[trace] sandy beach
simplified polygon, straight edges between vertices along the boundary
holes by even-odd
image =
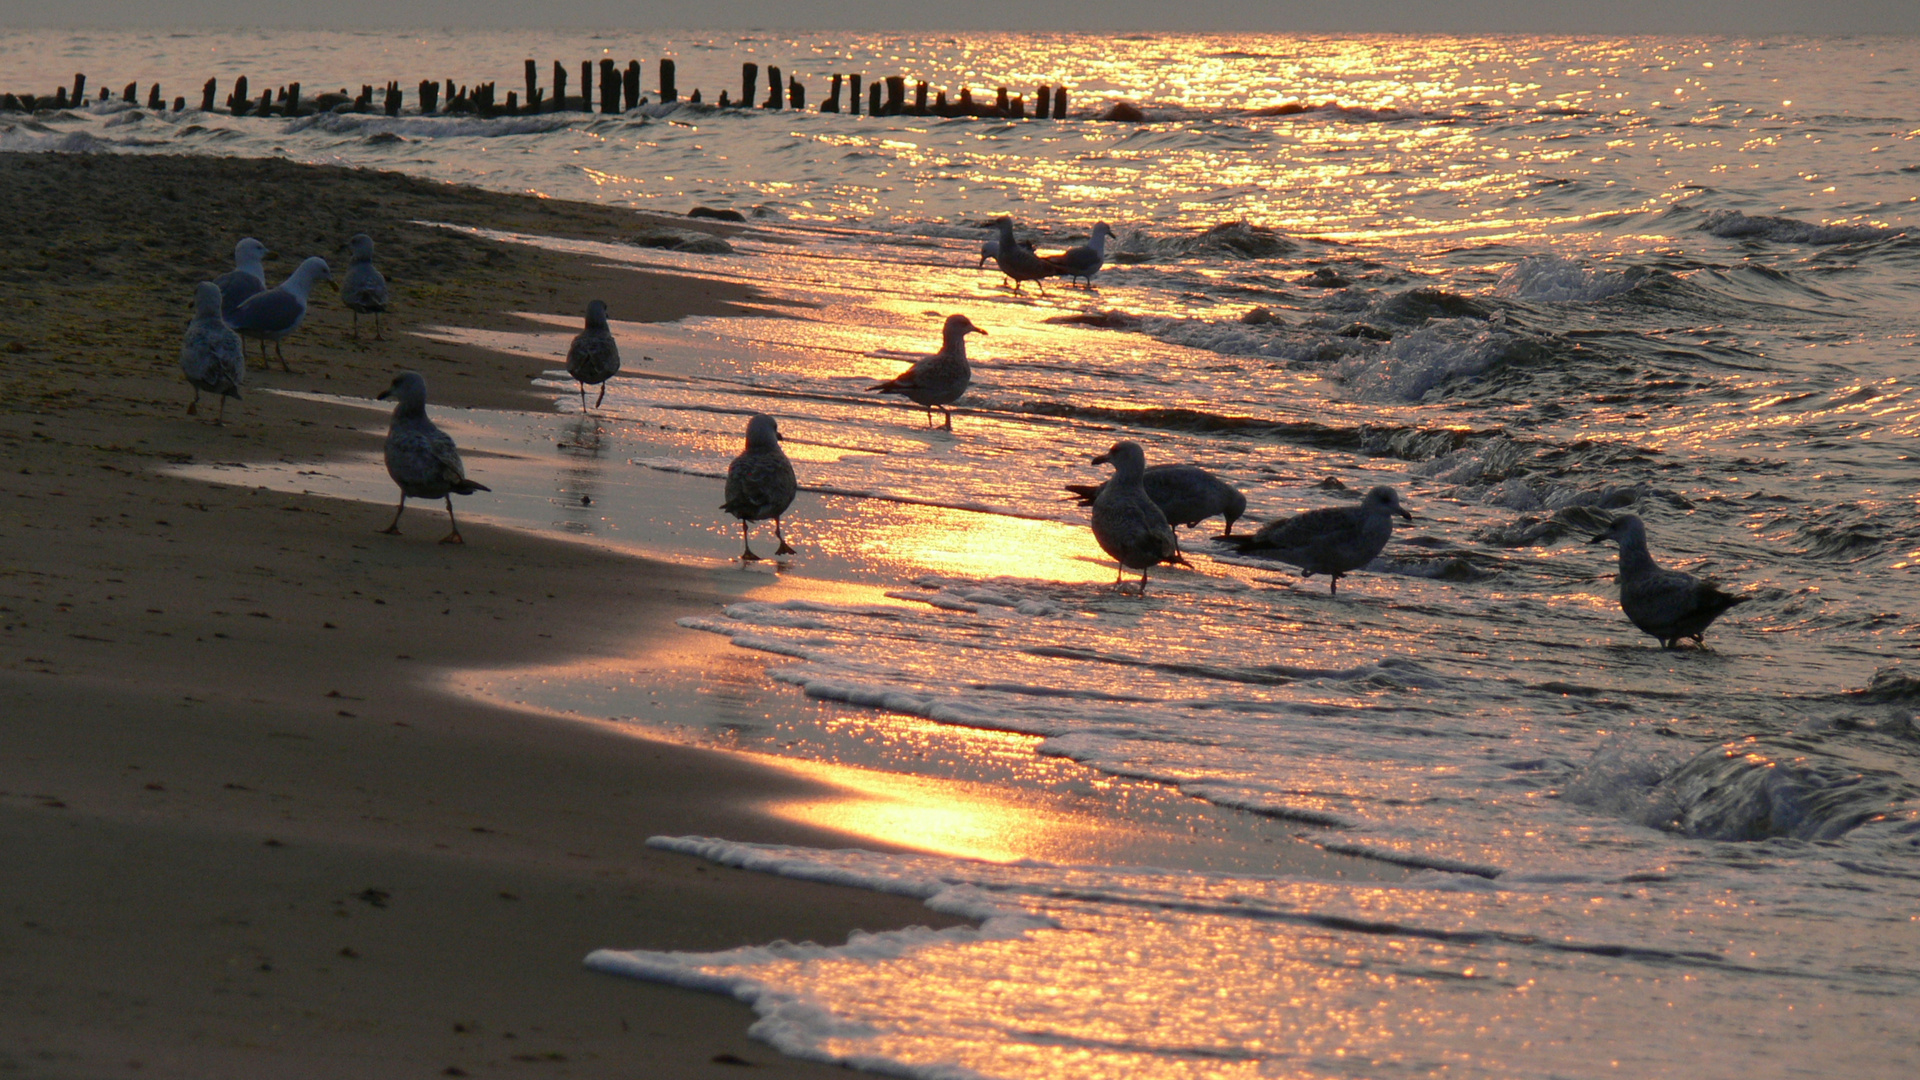
[[[810,1075],[824,1071],[747,1039],[748,1009],[725,999],[594,975],[580,961],[594,947],[712,949],[779,938],[839,941],[852,930],[942,922],[914,901],[727,870],[644,847],[659,832],[836,846],[852,839],[756,814],[756,803],[801,792],[806,782],[746,760],[475,704],[434,690],[440,672],[639,653],[681,613],[719,600],[711,581],[679,568],[467,523],[465,548],[440,547],[439,508],[416,505],[400,538],[377,535],[388,514],[362,504],[185,481],[155,471],[166,464],[253,459],[306,460],[378,448],[361,417],[264,387],[372,396],[401,367],[425,373],[437,404],[550,408],[527,384],[539,363],[408,337],[418,324],[509,324],[513,310],[576,314],[590,295],[610,297],[626,319],[663,319],[753,306],[748,289],[608,268],[413,223],[422,220],[609,240],[634,227],[634,214],[435,184],[389,174],[230,159],[0,154],[0,340],[6,456],[0,573],[0,865],[0,1073],[41,1077],[253,1077],[597,1075]],[[339,245],[359,230],[373,234],[397,298],[384,343],[348,339],[349,314],[327,295],[285,350],[295,373],[254,371],[222,428],[189,416],[176,357],[194,283],[224,271],[237,236],[260,235],[286,264],[311,251],[346,262]]]

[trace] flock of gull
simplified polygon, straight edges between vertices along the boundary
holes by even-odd
[[[1161,564],[1189,565],[1174,530],[1219,515],[1225,523],[1219,541],[1236,552],[1298,567],[1304,577],[1325,574],[1335,595],[1340,577],[1370,565],[1392,538],[1395,517],[1414,518],[1391,486],[1375,486],[1357,505],[1316,509],[1268,522],[1252,534],[1234,534],[1233,525],[1247,510],[1245,494],[1196,464],[1148,465],[1141,445],[1124,439],[1091,460],[1114,469],[1104,484],[1066,486],[1090,511],[1091,530],[1099,546],[1118,563],[1117,588],[1129,569],[1140,572],[1138,592],[1144,596],[1149,570]],[[195,395],[187,413],[196,413],[201,392],[219,395],[222,423],[226,397],[238,398],[245,375],[244,338],[260,341],[262,366],[268,341],[285,369],[280,343],[302,325],[312,288],[333,278],[324,258],[307,257],[279,287],[266,288],[262,261],[271,254],[258,240],[246,237],[235,246],[235,270],[200,285],[179,359]],[[1657,565],[1648,548],[1645,524],[1625,514],[1592,541],[1618,544],[1620,604],[1631,623],[1670,649],[1686,638],[1702,644],[1705,631],[1723,612],[1749,598],[1727,593],[1711,582]],[[451,530],[441,543],[462,543],[450,496],[491,490],[467,477],[454,440],[427,418],[425,378],[411,371],[398,374],[379,398],[396,402],[384,451],[386,468],[402,495],[387,533],[396,534],[408,498],[445,499]],[[780,556],[794,553],[780,526],[799,488],[775,418],[756,413],[747,420],[744,450],[729,463],[721,508],[740,522],[744,561],[759,560],[751,545],[751,522],[772,521]],[[926,410],[927,427],[939,408],[945,431],[954,428],[950,409],[972,384],[965,337],[986,332],[961,313],[946,317],[939,350],[868,390],[903,397]],[[1022,282],[1064,276],[1091,284],[1105,262],[1109,225],[1097,223],[1087,244],[1047,255],[1015,237],[1011,217],[989,223],[996,233],[981,247],[981,267],[991,258],[1018,293]],[[621,364],[604,301],[593,300],[565,358],[565,371],[577,382],[584,412],[588,385],[599,385],[598,408]],[[340,295],[355,317],[372,314],[380,338],[379,315],[388,308],[388,285],[373,264],[373,242],[362,233],[351,238],[352,262]]]

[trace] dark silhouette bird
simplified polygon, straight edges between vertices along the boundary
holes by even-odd
[[[1092,459],[1092,464],[1112,463],[1115,472],[1092,502],[1091,526],[1097,543],[1120,564],[1114,585],[1119,588],[1126,568],[1141,571],[1140,595],[1144,596],[1149,568],[1163,562],[1188,564],[1179,552],[1174,530],[1143,486],[1145,459],[1143,448],[1133,441],[1116,442],[1109,451]]]
[[[1142,477],[1144,489],[1172,525],[1178,527],[1192,526],[1207,518],[1218,515],[1224,519],[1223,537],[1232,535],[1233,524],[1245,512],[1246,498],[1239,490],[1199,466],[1184,464],[1167,464],[1147,467]],[[1067,484],[1066,489],[1079,497],[1081,505],[1092,505],[1105,485]]]
[[[357,234],[348,242],[352,253],[351,263],[340,289],[341,302],[354,312],[353,337],[357,340],[357,321],[360,314],[372,314],[375,324],[375,340],[383,340],[380,316],[389,306],[389,292],[387,282],[373,263],[373,241],[365,234]]]
[[[1089,290],[1094,275],[1098,273],[1104,264],[1105,241],[1111,236],[1111,229],[1104,221],[1095,226],[1088,244],[1073,247],[1058,255],[1042,257],[1048,262],[1060,268],[1071,279],[1084,279]]]
[[[598,384],[601,388],[593,407],[597,409],[604,399],[607,381],[620,371],[619,350],[608,325],[606,303],[598,299],[589,303],[586,313],[584,330],[572,340],[565,362],[565,370],[578,381],[583,411],[587,408],[584,393],[585,384]]]
[[[1751,598],[1728,594],[1713,583],[1684,572],[1659,568],[1649,553],[1644,523],[1635,515],[1624,515],[1614,520],[1607,531],[1591,539],[1591,544],[1613,540],[1619,545],[1619,581],[1621,609],[1636,627],[1659,640],[1663,648],[1675,648],[1681,638],[1690,638],[1704,647],[1703,633],[1723,612]]]
[[[179,359],[183,373],[196,392],[187,412],[195,416],[201,391],[219,395],[220,405],[215,424],[223,424],[225,399],[240,398],[240,387],[245,378],[244,345],[221,316],[221,291],[214,282],[201,282],[196,289],[196,312],[186,331]]]
[[[1065,272],[1062,268],[1039,257],[1031,249],[1016,242],[1014,238],[1012,218],[1003,216],[991,223],[998,231],[997,248],[993,257],[1003,274],[1013,282],[1015,292],[1019,292],[1022,282],[1031,280],[1040,283],[1047,277],[1057,276]],[[1044,296],[1044,285],[1039,283],[1039,288]]]
[[[396,515],[384,533],[399,535],[398,524],[409,496],[420,498],[445,498],[452,532],[439,542],[446,544],[465,543],[458,530],[450,495],[455,493],[464,495],[491,489],[467,478],[454,441],[426,417],[427,390],[424,378],[416,372],[403,372],[394,378],[389,388],[377,396],[381,400],[394,399],[396,403],[385,445],[385,463],[390,476],[402,492]]]
[[[1267,523],[1253,535],[1222,538],[1242,553],[1273,559],[1300,567],[1305,578],[1321,572],[1330,576],[1330,595],[1337,594],[1337,582],[1342,575],[1367,566],[1384,548],[1393,533],[1393,514],[1412,520],[1392,487],[1377,486],[1356,506],[1322,508]]]
[[[722,509],[740,520],[743,539],[743,560],[756,561],[761,558],[751,550],[749,539],[750,521],[773,519],[778,542],[776,555],[792,554],[795,550],[783,538],[780,519],[793,501],[797,491],[797,483],[792,464],[780,446],[781,437],[774,417],[755,413],[747,424],[745,449],[729,465]]]
[[[962,397],[971,382],[971,369],[965,352],[965,336],[969,333],[987,334],[964,315],[954,314],[947,318],[943,327],[943,343],[939,351],[916,362],[899,376],[867,388],[881,393],[902,395],[926,409],[928,427],[932,428],[931,413],[938,407],[945,417],[944,429],[952,430],[951,412],[945,407]]]

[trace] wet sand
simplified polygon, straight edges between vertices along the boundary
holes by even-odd
[[[634,229],[634,214],[272,160],[0,155],[0,444],[0,629],[0,1072],[37,1077],[601,1076],[683,1076],[828,1075],[746,1038],[750,1012],[732,1001],[591,974],[580,959],[600,946],[707,950],[779,938],[842,941],[848,931],[944,921],[915,902],[722,869],[643,847],[659,832],[839,846],[855,839],[756,813],[758,803],[807,794],[813,783],[745,760],[465,701],[433,689],[438,675],[472,667],[640,654],[682,614],[726,599],[709,575],[469,523],[465,548],[441,547],[444,510],[414,503],[400,538],[378,535],[389,513],[363,504],[194,482],[155,471],[184,461],[303,460],[378,448],[362,414],[258,391],[229,404],[224,428],[190,416],[176,357],[195,282],[225,271],[236,238],[254,234],[275,250],[270,277],[312,253],[332,256],[354,231],[371,233],[396,296],[384,343],[348,339],[350,316],[326,291],[285,351],[296,373],[250,369],[248,386],[373,395],[402,367],[423,371],[437,403],[541,409],[552,403],[527,387],[538,362],[407,337],[410,326],[501,324],[513,310],[577,313],[591,294],[610,298],[623,319],[662,319],[759,305],[745,287],[606,268],[411,223],[417,219],[606,240]]]

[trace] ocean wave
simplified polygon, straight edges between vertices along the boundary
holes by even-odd
[[[312,131],[344,136],[396,135],[426,138],[490,137],[551,132],[566,129],[580,122],[588,114],[560,113],[482,118],[471,116],[408,116],[390,117],[380,114],[326,112],[287,120],[282,130],[284,134]]]
[[[1646,271],[1635,268],[1626,269],[1592,268],[1558,256],[1528,256],[1505,271],[1493,291],[1492,295],[1530,301],[1556,303],[1587,303],[1628,291],[1646,276]]]
[[[1117,238],[1120,242],[1110,257],[1115,263],[1134,264],[1198,258],[1224,258],[1248,260],[1273,259],[1296,252],[1301,247],[1298,242],[1274,229],[1241,220],[1217,224],[1197,234],[1155,236],[1138,230]]]
[[[1469,318],[1432,318],[1422,326],[1387,343],[1346,357],[1335,365],[1333,375],[1356,400],[1419,402],[1450,382],[1477,377],[1502,364],[1538,357],[1545,351],[1541,341],[1493,322]]]
[[[1662,812],[1644,823],[1694,838],[1734,841],[1753,841],[1779,837],[1809,840],[1833,840],[1890,811],[1903,794],[1888,782],[1836,761],[1815,759],[1801,754],[1783,755],[1756,739],[1703,752],[1660,781],[1653,803]]]
[[[1857,224],[1827,225],[1811,223],[1791,218],[1751,215],[1735,210],[1715,210],[1707,212],[1698,229],[1723,238],[1760,240],[1780,243],[1826,245],[1869,241],[1901,235],[1903,231],[1877,226]]]

